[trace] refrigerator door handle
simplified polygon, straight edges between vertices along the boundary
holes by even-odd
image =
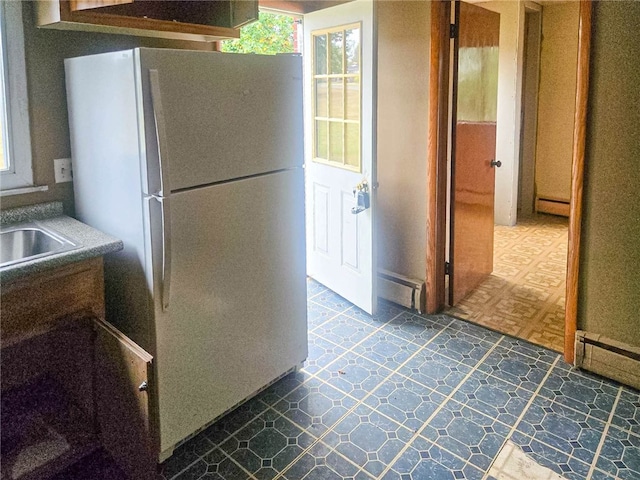
[[[169,197],[157,197],[161,205],[162,241],[162,284],[161,295],[162,309],[165,313],[168,310],[170,302],[171,276],[171,229],[170,202]]]
[[[149,74],[150,80],[152,105],[154,117],[157,143],[160,181],[159,190],[156,195],[165,196],[170,194],[169,178],[168,173],[167,158],[166,125],[162,103],[159,74],[157,69],[150,69]]]

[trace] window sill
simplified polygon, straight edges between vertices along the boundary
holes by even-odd
[[[46,185],[42,186],[37,186],[18,188],[0,191],[0,197],[10,196],[31,193],[48,191],[49,187]]]

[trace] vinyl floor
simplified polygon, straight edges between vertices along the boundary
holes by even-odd
[[[282,479],[292,480],[373,479],[396,480],[494,479],[488,473],[503,444],[516,445],[530,458],[569,480],[636,480],[640,478],[640,392],[574,369],[564,362],[558,353],[446,315],[419,315],[388,303],[381,303],[378,315],[370,316],[316,282],[308,280],[309,357],[300,371],[291,373],[177,449],[174,455],[161,466],[161,480]]]
[[[494,232],[494,272],[477,288],[455,306],[448,310],[449,314],[531,342],[559,352],[564,350],[564,318],[568,231],[568,222],[566,218],[550,215],[539,214],[532,217],[520,220],[515,227],[496,226]]]

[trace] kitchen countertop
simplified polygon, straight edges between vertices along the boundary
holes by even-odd
[[[33,222],[60,234],[79,246],[75,249],[25,261],[4,267],[0,269],[0,280],[4,283],[39,272],[76,262],[100,256],[123,249],[122,241],[62,214],[62,205],[59,201],[49,203],[17,208],[0,212],[0,223],[3,227],[26,222]]]

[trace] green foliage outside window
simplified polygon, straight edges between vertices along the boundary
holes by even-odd
[[[222,51],[236,53],[250,53],[272,55],[279,53],[290,53],[294,52],[294,18],[291,16],[260,12],[258,21],[249,24],[241,28],[240,38],[222,42]]]

